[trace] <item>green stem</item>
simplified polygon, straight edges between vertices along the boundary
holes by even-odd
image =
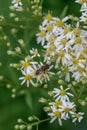
[[[76,97],[77,97],[77,93],[72,85],[71,90]]]
[[[7,26],[8,27],[9,26],[13,28],[13,27],[18,28],[20,28],[20,26],[13,24],[5,22],[1,23],[0,22],[0,26]]]
[[[36,125],[36,130],[38,130],[38,125]]]
[[[41,0],[40,5],[42,5],[44,1],[45,0]]]
[[[50,120],[52,118],[46,118],[48,119],[40,120],[37,122],[32,123],[29,125],[34,126],[36,125],[37,127],[39,124]],[[37,130],[38,130],[38,129],[37,128]]]
[[[80,90],[79,92],[78,99],[80,98],[83,92],[84,88],[84,85]]]

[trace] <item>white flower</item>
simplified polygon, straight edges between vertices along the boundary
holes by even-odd
[[[65,120],[70,118],[70,114],[74,114],[73,109],[74,107],[75,109],[75,106],[74,102],[68,102],[63,100],[62,103],[63,104],[59,106],[59,110],[62,114],[62,117],[61,118]]]
[[[40,57],[40,53],[39,55],[37,48],[34,49],[33,47],[31,51],[30,49],[30,54],[32,55],[31,58],[38,57]]]
[[[67,50],[62,49],[61,50],[57,50],[56,52],[58,56],[58,58],[56,60],[56,64],[62,63],[62,65],[68,65],[69,61],[71,61],[72,57],[71,56],[68,52],[65,51]]]
[[[13,7],[17,9],[21,7],[22,5],[22,4],[21,0],[12,0]]]
[[[75,113],[72,115],[73,119],[72,121],[73,123],[76,122],[77,119],[78,123],[79,121],[80,123],[83,118],[84,113],[80,112],[76,113]]]
[[[84,2],[81,7],[80,11],[83,12],[83,11],[87,11],[87,2]]]
[[[38,45],[40,42],[42,46],[45,44],[46,38],[46,30],[43,26],[39,26],[39,31],[36,35],[37,37],[37,41]]]
[[[20,77],[19,80],[23,80],[21,84],[22,85],[26,82],[27,83],[27,87],[29,87],[30,82],[34,87],[34,84],[32,80],[33,76],[32,78],[31,66],[29,69],[29,66],[27,71],[21,70],[21,71],[24,76]]]
[[[47,114],[50,116],[51,116],[52,120],[51,118],[50,124],[51,123],[55,120],[58,119],[59,125],[62,125],[61,116],[61,112],[57,111],[59,110],[57,109],[53,106],[51,106],[51,108],[52,112]]]
[[[29,65],[29,59],[25,58],[25,59],[26,60],[22,61],[21,62],[22,69],[26,69]]]
[[[60,105],[61,107],[62,103],[59,99],[59,101],[51,102],[48,104],[51,106],[55,106],[53,107],[59,108]]]
[[[54,98],[57,100],[64,101],[62,100],[69,101],[69,96],[74,96],[70,93],[66,91],[70,89],[69,88],[65,89],[64,90],[62,85],[61,84],[60,89],[56,88],[55,87],[53,91],[54,95]]]
[[[82,16],[80,18],[80,22],[84,22],[84,24],[87,24],[87,10],[86,12],[82,12]],[[85,32],[87,33],[86,30]]]
[[[72,77],[76,78],[74,79],[78,81],[79,81],[81,77],[86,77],[87,75],[87,71],[86,73],[87,69],[86,71],[85,68],[80,67],[79,66],[75,72],[73,72]]]

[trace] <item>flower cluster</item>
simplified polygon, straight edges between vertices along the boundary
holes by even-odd
[[[87,59],[87,31],[83,29],[82,28],[79,21],[78,20],[74,23],[75,25],[73,26],[72,24],[68,23],[68,19],[69,21],[70,19],[69,15],[62,19],[56,18],[58,17],[53,17],[49,12],[45,17],[43,23],[42,21],[42,25],[39,26],[39,32],[35,35],[37,35],[37,41],[38,45],[40,42],[42,46],[45,51],[44,61],[45,60],[54,61],[55,63],[55,67],[57,68],[58,74],[62,74],[63,72],[62,70],[58,71],[58,67],[61,65],[65,73],[65,80],[69,82],[71,77],[73,78],[78,81],[79,81],[81,77],[87,77],[87,63],[86,65]],[[70,77],[70,74],[72,76]]]
[[[85,24],[87,24],[87,0],[76,0],[76,2],[81,4],[81,8],[80,11],[82,14],[81,18],[80,16],[80,21],[84,23]]]
[[[72,118],[72,121],[73,123],[77,121],[75,120],[78,120],[80,122],[83,118],[84,113],[80,112],[77,113],[76,110],[76,104],[73,102],[71,102],[69,97],[72,96],[70,97],[74,96],[72,94],[68,92],[69,88],[66,89],[65,90],[61,84],[60,89],[56,88],[55,87],[53,91],[52,91],[54,95],[54,100],[55,98],[54,102],[50,102],[49,104],[50,106],[51,112],[48,113],[48,114],[51,118],[51,122],[50,120],[51,124],[55,119],[58,119],[59,124],[62,125],[62,120],[66,120]]]
[[[50,76],[54,75],[54,73],[50,71],[53,67],[53,65],[51,65],[47,62],[43,63],[38,61],[35,61],[35,58],[39,58],[40,56],[40,54],[39,54],[37,49],[32,48],[30,51],[30,56],[27,56],[24,61],[21,61],[21,71],[23,75],[23,77],[20,77],[19,80],[23,80],[21,84],[24,84],[26,81],[28,87],[30,82],[33,86],[37,85],[35,83],[40,83],[41,84],[44,82],[42,81],[46,82],[50,80]],[[34,84],[34,80],[35,82]]]
[[[41,16],[42,14],[42,5],[41,7],[42,2],[41,4],[42,1],[38,0],[31,0],[31,6],[33,14],[36,16],[36,15]]]
[[[26,1],[20,0],[11,0],[10,12],[9,16],[13,19],[9,22],[1,14],[0,19],[1,24],[0,29],[2,36],[0,40],[4,40],[7,46],[7,55],[9,56],[16,57],[15,61],[12,64],[9,59],[10,70],[12,67],[20,71],[21,74],[17,73],[16,75],[13,71],[3,75],[7,75],[7,77],[0,75],[0,81],[6,82],[8,88],[12,88],[12,98],[16,98],[16,95],[20,95],[25,94],[26,98],[26,102],[30,108],[33,108],[33,101],[34,96],[36,99],[41,95],[45,95],[39,101],[48,105],[43,108],[46,113],[47,111],[48,119],[41,120],[35,116],[28,117],[28,123],[21,119],[18,120],[15,129],[25,129],[29,130],[36,126],[36,129],[38,130],[38,125],[46,121],[54,122],[57,118],[60,126],[62,125],[62,121],[65,120],[71,119],[74,124],[76,121],[80,122],[83,118],[84,112],[79,112],[80,108],[77,109],[77,103],[83,106],[87,104],[87,97],[85,97],[87,90],[86,86],[87,84],[87,0],[74,0],[82,5],[80,11],[82,14],[81,18],[74,16],[70,15],[63,18],[52,16],[52,13],[49,11],[44,17],[42,13],[42,6],[43,0],[24,0]],[[31,45],[35,40],[36,37],[37,44],[40,45],[37,50],[34,45]],[[41,92],[38,97],[38,91],[32,91],[35,86],[36,87],[40,87],[39,91]],[[22,85],[26,85],[28,88],[23,87],[22,89],[20,86],[20,81]],[[50,99],[47,99],[48,95],[46,95],[49,90]],[[7,30],[6,31],[5,26],[7,26],[12,29]],[[40,111],[39,110],[36,104],[36,111]],[[16,76],[20,77],[19,78],[17,83]],[[12,77],[7,78],[11,73]],[[41,26],[37,26],[42,21]],[[2,63],[0,61],[0,67],[2,67]],[[10,78],[13,82],[8,82]],[[43,16],[43,22],[40,17]],[[35,94],[31,94],[31,92],[35,92]],[[4,30],[7,35],[4,35]],[[35,47],[31,49],[31,46]],[[34,87],[31,89],[30,88],[32,86]],[[28,92],[27,89],[31,90]],[[11,45],[11,40],[13,42]],[[72,93],[68,91],[72,91]],[[13,23],[10,22],[13,21]],[[38,32],[37,30],[38,27]]]

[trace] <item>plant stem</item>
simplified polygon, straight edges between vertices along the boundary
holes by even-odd
[[[29,125],[34,126],[36,125],[37,127],[39,124],[50,120],[52,118],[46,118],[48,119],[40,120],[37,122],[32,123]],[[37,128],[36,130],[38,130]]]

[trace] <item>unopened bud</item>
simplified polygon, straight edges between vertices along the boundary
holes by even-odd
[[[14,128],[17,130],[19,130],[19,125],[15,125]]]

